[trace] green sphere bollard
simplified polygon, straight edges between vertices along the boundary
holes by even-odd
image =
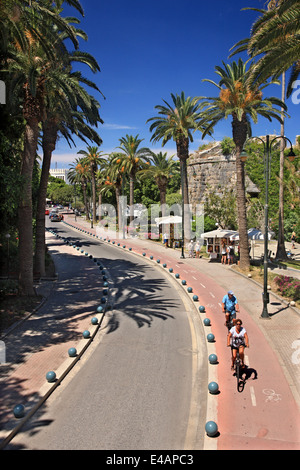
[[[169,268],[169,272],[172,273],[173,272],[173,268]]]
[[[76,357],[77,353],[77,352],[76,348],[72,347],[70,349],[69,347],[68,353],[69,357]]]
[[[206,312],[205,311],[205,307],[201,305],[200,307],[199,305],[199,311],[202,313]]]
[[[157,259],[157,263],[159,264],[160,263],[160,259]]]
[[[97,317],[93,317],[91,320],[92,325],[97,325],[98,324],[98,320]]]
[[[152,256],[151,254],[150,259],[153,260],[153,255]]]
[[[211,324],[210,319],[209,318],[205,318],[203,321],[204,325],[206,326],[210,326]]]
[[[217,383],[215,382],[210,382],[208,385],[208,389],[211,394],[215,394],[218,393],[219,389],[219,387]]]
[[[186,285],[186,280],[183,280],[181,281],[182,285]]]
[[[216,364],[218,361],[217,355],[215,354],[210,354],[209,356],[209,360],[210,364]]]
[[[86,329],[83,333],[83,337],[86,339],[88,339],[90,336],[90,332],[87,330]]]
[[[163,267],[166,268],[167,266],[167,264],[165,263],[163,263]]]
[[[179,279],[180,278],[180,274],[178,273],[176,273],[175,276],[176,279]]]
[[[192,293],[193,291],[192,287],[188,287],[187,290],[189,293]]]
[[[205,426],[205,430],[208,436],[211,437],[215,437],[218,432],[218,428],[217,424],[213,421],[208,421]]]
[[[207,341],[211,343],[215,341],[215,336],[211,333],[210,332],[207,336]]]
[[[146,256],[146,253],[141,254],[144,256]]]
[[[193,299],[196,303],[198,300],[198,296],[197,295],[193,295]]]
[[[24,417],[25,413],[25,409],[24,405],[21,404],[17,404],[13,409],[13,411],[15,418],[19,419]]]
[[[54,371],[51,371],[47,372],[46,376],[46,380],[50,383],[51,383],[55,382],[56,378],[56,373]]]

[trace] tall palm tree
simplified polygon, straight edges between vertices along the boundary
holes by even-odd
[[[139,177],[152,177],[155,181],[158,187],[160,195],[160,201],[162,216],[166,215],[165,214],[166,196],[168,181],[175,173],[179,173],[180,170],[179,165],[179,161],[173,161],[174,155],[168,157],[167,153],[161,153],[163,152],[156,153],[150,150],[149,157],[151,161],[151,165],[144,169],[139,172]]]
[[[299,25],[300,21],[300,5],[299,0],[276,0],[268,2],[269,6],[268,10],[248,8],[257,11],[262,14],[256,21],[252,27],[250,38],[245,39],[237,43],[233,48],[236,53],[244,50],[246,45],[250,57],[258,59],[249,76],[250,83],[255,82],[261,83],[270,77],[278,77],[284,72],[292,67],[292,71],[288,86],[288,97],[292,90],[292,84],[300,74],[300,37],[299,33],[300,29]]]
[[[124,168],[124,174],[127,174],[129,177],[130,189],[130,224],[134,218],[134,185],[136,178],[137,172],[142,169],[145,164],[148,160],[147,156],[149,152],[149,148],[138,148],[143,140],[144,139],[139,139],[139,135],[134,136],[130,135],[125,135],[127,136],[120,139],[119,138],[120,146],[117,148],[122,151],[117,156],[114,161],[115,164],[118,159],[119,168]]]
[[[200,124],[202,117],[201,111],[202,105],[197,98],[185,97],[184,91],[179,95],[171,94],[173,104],[171,105],[164,100],[165,105],[158,105],[154,108],[158,110],[158,116],[148,119],[147,123],[153,121],[150,127],[150,132],[152,132],[151,141],[156,142],[161,140],[163,147],[168,141],[173,140],[176,144],[177,152],[177,156],[179,160],[182,178],[182,195],[184,207],[188,207],[189,201],[187,169],[187,160],[189,157],[189,143],[193,141],[193,137],[192,132],[197,130],[204,131],[204,128]],[[184,224],[187,229],[185,232],[187,238],[190,238],[189,211],[184,210]]]
[[[88,215],[87,192],[87,183],[89,179],[90,175],[90,169],[87,163],[84,158],[78,158],[70,165],[70,169],[68,172],[68,178],[72,184],[79,184],[81,187],[83,195],[84,205],[85,209],[86,219],[88,219]]]
[[[81,150],[76,153],[84,155],[85,160],[89,166],[90,170],[91,179],[92,185],[92,194],[93,208],[92,217],[94,224],[97,220],[96,213],[96,175],[99,165],[105,161],[102,153],[97,146],[88,146],[87,151]]]
[[[250,80],[255,80],[255,76],[259,77],[261,63],[265,68],[264,73],[274,74],[274,67],[269,68],[268,62],[270,59],[270,54],[273,54],[273,49],[277,50],[281,43],[285,48],[289,48],[290,37],[293,27],[289,22],[285,22],[285,9],[289,9],[296,7],[293,14],[294,20],[297,16],[296,10],[298,9],[298,24],[300,16],[300,8],[292,2],[289,4],[284,0],[270,0],[267,5],[267,10],[258,10],[262,15],[254,24],[251,31],[251,37],[242,41],[234,46],[235,52],[247,51],[251,57],[263,54],[259,60],[258,71],[254,70]],[[276,259],[287,259],[284,236],[284,183],[283,185],[285,159],[284,152],[285,144],[284,139],[281,140],[280,159],[279,190],[279,219],[277,243]],[[287,89],[287,96],[291,94],[293,84],[300,72],[300,42],[298,41],[298,53],[294,56],[292,71]],[[286,71],[292,63],[288,62],[282,69],[282,78],[281,83],[282,89],[281,98],[283,102],[285,101],[286,87]],[[282,110],[282,121],[280,134],[283,138],[285,133],[284,122],[284,110]],[[277,67],[277,58],[275,54],[276,60],[273,66]],[[293,37],[292,42],[297,41],[297,37]]]
[[[280,100],[274,97],[263,98],[263,89],[268,85],[250,86],[248,82],[249,73],[251,73],[251,67],[246,71],[246,64],[240,58],[238,63],[234,62],[231,65],[223,63],[223,68],[217,65],[216,72],[220,78],[219,84],[209,80],[203,80],[209,82],[218,88],[220,94],[216,97],[211,97],[204,99],[203,104],[205,108],[203,112],[203,120],[207,127],[202,136],[203,137],[217,125],[221,121],[231,116],[232,118],[232,131],[236,154],[236,182],[237,198],[238,220],[240,243],[240,265],[241,269],[248,269],[250,265],[248,245],[245,186],[245,176],[244,163],[241,159],[241,154],[245,143],[248,136],[251,136],[251,118],[255,124],[258,120],[258,116],[262,116],[266,118],[270,121],[274,118],[282,122],[280,109],[275,108],[274,106],[286,109],[286,105]]]
[[[44,62],[40,60],[43,54],[47,54],[48,62],[53,65],[52,45],[57,40],[57,32],[64,28],[70,32],[69,37],[73,40],[73,30],[60,16],[60,11],[56,11],[56,7],[51,1],[31,2],[31,8],[24,6],[24,2],[14,2],[13,9],[13,15],[9,14],[12,1],[8,0],[1,11],[0,19],[1,25],[5,24],[0,39],[1,51],[5,56],[4,62],[7,69],[9,89],[8,99],[11,105],[16,102],[16,109],[22,109],[25,122],[24,145],[22,160],[21,175],[23,179],[23,191],[19,207],[19,290],[25,295],[34,295],[33,282],[33,239],[32,216],[32,173],[36,154],[39,129],[39,123],[43,120],[45,109],[44,105],[45,87],[45,82],[48,71],[44,66]],[[57,27],[48,29],[50,16]],[[63,2],[57,2],[61,8]],[[74,5],[80,4],[75,0]],[[76,39],[76,48],[78,43]]]
[[[60,47],[60,36],[58,42],[52,46],[59,45],[56,55],[56,68],[49,74],[45,83],[45,117],[42,124],[43,137],[42,135],[43,161],[38,196],[36,223],[35,266],[35,270],[41,276],[45,276],[45,219],[44,212],[49,174],[52,154],[55,149],[59,132],[66,139],[70,146],[73,141],[71,134],[75,134],[86,143],[88,138],[100,145],[102,141],[95,130],[89,124],[97,126],[98,122],[102,122],[98,112],[100,105],[82,86],[80,82],[86,83],[86,79],[82,75],[72,71],[71,63],[78,62],[86,64],[94,73],[100,69],[94,58],[90,55],[80,51],[70,53]],[[93,89],[100,91],[91,81],[87,82]],[[81,38],[86,36],[79,31]],[[44,57],[45,62],[47,66],[47,57]]]

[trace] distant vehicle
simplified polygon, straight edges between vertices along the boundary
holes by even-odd
[[[45,215],[49,215],[49,209],[45,209]]]
[[[62,215],[57,213],[58,212],[51,212],[50,217],[49,217],[52,223],[53,222],[61,222],[59,221],[63,220],[63,216]]]

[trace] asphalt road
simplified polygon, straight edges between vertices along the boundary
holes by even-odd
[[[110,288],[113,293],[113,309],[106,314],[105,326],[96,338],[92,345],[58,389],[13,441],[13,449],[98,450],[202,449],[203,429],[206,416],[207,365],[202,326],[189,300],[183,297],[175,282],[141,258],[91,239],[61,224],[53,224],[60,234],[81,243],[83,248],[102,261],[110,281]]]

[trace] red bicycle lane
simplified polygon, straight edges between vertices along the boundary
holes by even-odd
[[[175,259],[169,254],[148,246],[138,245],[132,240],[110,240],[115,242],[141,255],[145,252],[145,257],[153,256],[153,262],[160,261],[160,265],[166,263],[166,271],[173,267],[173,274],[178,273],[181,280],[186,279],[186,287],[192,287],[194,294],[198,295],[198,305],[204,305],[207,317],[211,319],[211,330],[215,337],[215,345],[218,358],[218,364],[208,366],[217,368],[219,392],[215,397],[217,401],[217,421],[219,433],[217,437],[210,439],[217,439],[217,450],[296,450],[300,449],[299,438],[299,410],[277,357],[257,324],[257,321],[269,321],[258,318],[254,321],[245,308],[240,307],[240,316],[249,335],[250,349],[245,350],[247,365],[244,386],[238,392],[236,379],[231,370],[231,352],[227,345],[227,331],[224,325],[224,316],[221,310],[221,302],[226,291],[219,285],[217,281],[193,268],[182,260]],[[247,289],[247,280],[244,287]]]
[[[211,329],[215,337],[215,345],[219,363],[208,367],[217,367],[218,381],[219,388],[217,421],[219,432],[217,439],[217,450],[237,450],[241,449],[254,450],[288,450],[299,449],[299,411],[277,357],[256,323],[243,307],[240,307],[240,316],[250,338],[250,348],[245,350],[247,368],[244,376],[244,385],[240,391],[237,390],[237,382],[231,370],[231,352],[227,345],[227,330],[223,323],[225,319],[221,309],[221,301],[226,292],[215,280],[191,268],[182,261],[177,261],[167,254],[162,254],[154,250],[150,250],[154,260],[160,259],[160,264],[166,263],[167,269],[172,268],[174,273],[180,274],[180,279],[186,280],[186,287],[192,287],[194,294],[198,295],[200,305],[205,306],[206,315],[211,321]],[[141,254],[143,250],[126,241],[127,247]],[[259,318],[258,321],[268,321]]]

